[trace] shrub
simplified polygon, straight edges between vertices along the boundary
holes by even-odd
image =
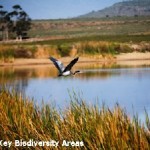
[[[20,48],[14,51],[14,57],[17,58],[31,58],[32,56],[32,52],[23,48]]]
[[[133,52],[133,50],[129,45],[125,44],[121,44],[120,46],[120,50],[119,53],[124,53]]]
[[[62,45],[58,45],[58,54],[59,52],[62,57],[65,56],[69,56],[70,52],[72,46],[69,44],[60,44]]]

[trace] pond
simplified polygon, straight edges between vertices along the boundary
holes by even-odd
[[[0,84],[5,85],[10,88],[14,88],[18,92],[22,93],[31,99],[33,98],[39,105],[43,100],[44,103],[53,104],[58,108],[64,109],[68,106],[72,96],[76,93],[76,97],[81,98],[87,102],[87,104],[91,104],[102,105],[103,103],[110,108],[114,107],[117,102],[121,107],[126,109],[127,113],[131,115],[137,113],[142,120],[145,110],[145,108],[150,115],[150,91],[149,93],[150,85],[150,67],[125,67],[121,66],[117,67],[115,65],[107,66],[99,64],[94,64],[89,65],[85,63],[77,66],[73,69],[77,69],[81,70],[81,73],[74,76],[64,77],[57,77],[57,71],[54,66],[45,65],[41,66],[19,67],[0,67]]]

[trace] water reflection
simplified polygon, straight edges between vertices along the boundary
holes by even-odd
[[[45,78],[51,79],[49,78],[60,80],[73,80],[72,77],[66,77],[68,78],[61,77],[57,78],[57,71],[54,67],[46,66],[36,66],[32,67],[1,67],[0,70],[0,85],[4,85],[8,87],[8,88],[11,87],[16,91],[19,93],[21,93],[19,92],[25,93],[26,89],[32,80],[37,79],[37,80],[42,79],[47,79]],[[103,69],[99,69],[103,66],[93,64],[95,65],[82,65],[78,67],[81,71],[82,72],[74,77],[74,78],[78,78],[81,80],[90,80],[95,78],[100,78],[104,79],[114,75],[121,74],[118,72],[104,71]],[[76,69],[75,67],[74,69]],[[96,69],[93,69],[94,68]]]
[[[28,97],[33,98],[40,103],[42,99],[47,103],[55,102],[57,106],[64,108],[64,107],[68,106],[70,98],[69,97],[69,92],[75,91],[77,93],[82,93],[83,98],[90,104],[95,104],[98,99],[100,105],[104,101],[109,107],[113,107],[117,101],[122,107],[126,108],[129,113],[133,113],[133,108],[138,114],[142,116],[144,112],[144,106],[150,113],[150,94],[149,90],[150,84],[150,67],[127,68],[113,65],[106,66],[101,64],[94,64],[96,63],[90,65],[84,64],[75,67],[74,70],[78,69],[81,70],[81,73],[75,76],[67,77],[57,77],[57,70],[52,66],[47,65],[43,66],[25,67],[6,67],[0,68],[0,85],[7,85],[8,87],[12,87],[18,92],[23,92]]]

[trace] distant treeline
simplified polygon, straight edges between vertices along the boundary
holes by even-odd
[[[6,40],[14,38],[20,39],[21,40],[23,38],[27,37],[27,31],[30,29],[31,25],[31,20],[27,13],[22,9],[20,5],[14,5],[12,8],[14,9],[10,12],[6,11],[2,5],[0,5],[0,40]]]

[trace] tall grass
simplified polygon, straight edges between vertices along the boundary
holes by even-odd
[[[88,41],[84,42],[79,42],[75,44],[76,48],[77,49],[79,54],[82,55],[101,55],[103,57],[114,58],[111,56],[117,55],[115,54],[126,53],[133,52],[134,50],[129,44],[125,43],[112,42],[100,41]]]
[[[0,61],[3,62],[12,62],[15,60],[13,59],[20,58],[47,58],[51,55],[58,55],[57,48],[57,46],[51,45],[22,45],[24,44],[16,45],[18,44],[10,45],[9,44],[7,45],[1,44],[0,47]]]
[[[32,43],[8,44],[1,44],[0,47],[0,60],[3,60],[4,62],[11,61],[16,58],[47,58],[52,55],[55,56],[59,57],[70,56],[74,48],[74,55],[81,55],[79,56],[88,55],[102,55],[106,54],[113,55],[121,53],[126,53],[135,51],[135,50],[139,52],[149,52],[150,50],[150,43],[148,42],[141,42],[137,44],[132,42],[127,43],[117,42],[111,42],[100,40],[102,39],[97,40],[93,39],[89,40],[73,41],[71,39],[65,40],[56,41],[59,43],[50,43],[53,41],[49,41],[49,43],[45,41],[42,42],[44,43],[39,42],[39,44],[35,43],[30,44]]]
[[[35,46],[29,46],[13,45],[5,45],[1,44],[0,47],[0,61],[5,62],[13,62],[15,58],[30,58],[34,57],[34,55],[36,51]]]
[[[58,111],[55,107],[48,105],[43,104],[42,106],[38,107],[33,100],[25,99],[20,95],[13,92],[9,92],[5,89],[1,89],[0,94],[0,134],[2,140],[8,140],[13,141],[17,139],[21,139],[26,140],[32,139],[41,141],[41,140],[45,141],[51,139],[60,141],[59,147],[55,149],[66,149],[69,147],[62,147],[61,143],[63,140],[74,141],[83,141],[85,147],[72,147],[78,149],[89,149],[93,150],[98,149],[149,149],[150,147],[149,119],[146,113],[146,122],[149,128],[141,125],[138,118],[136,116],[132,121],[130,118],[123,109],[122,109],[117,105],[111,110],[103,105],[102,109],[97,106],[91,106],[86,104],[80,97],[75,94],[71,94],[73,95],[71,99],[70,106],[64,110]],[[13,144],[12,149],[18,149]],[[41,147],[44,149],[50,149],[50,147]],[[33,149],[36,147],[31,147],[29,148]],[[40,147],[35,148],[40,150]],[[70,149],[72,148],[70,145]]]

